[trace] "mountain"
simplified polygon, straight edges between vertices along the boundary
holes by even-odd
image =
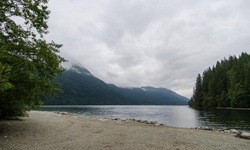
[[[124,88],[118,87],[113,84],[107,84],[93,75],[85,68],[79,64],[75,63],[60,75],[57,76],[55,80],[60,83],[60,87],[64,92],[55,98],[51,97],[43,104],[50,105],[187,105],[188,99],[170,90],[163,88],[146,87],[136,88]]]

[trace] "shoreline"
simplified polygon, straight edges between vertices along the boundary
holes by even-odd
[[[58,111],[51,111],[53,112],[60,115],[69,115],[78,117],[83,116],[83,117],[87,117],[100,120],[103,121],[113,121],[128,122],[132,122],[144,124],[159,126],[163,126],[172,128],[189,129],[201,130],[217,132],[225,133],[229,134],[228,133],[236,137],[241,138],[250,139],[250,135],[246,138],[247,137],[240,137],[240,135],[238,134],[245,133],[250,134],[249,132],[248,130],[237,130],[234,128],[224,128],[226,127],[219,128],[206,126],[190,127],[183,127],[169,126],[165,124],[160,123],[156,121],[146,120],[126,118],[117,117],[115,118],[112,117],[96,116],[95,115],[89,116],[81,114],[74,113],[63,111],[62,112]]]
[[[115,119],[113,120],[101,118],[94,118],[87,116],[80,116],[69,113],[60,113],[41,111],[29,111],[29,117],[22,117],[22,121],[14,120],[0,120],[0,148],[7,149],[29,150],[36,149],[40,150],[47,149],[67,149],[72,150],[79,149],[176,149],[188,149],[192,150],[207,149],[242,149],[240,150],[249,149],[250,145],[249,140],[234,137],[228,133],[222,133],[218,131],[211,131],[173,127],[142,123],[130,120]]]
[[[216,109],[221,109],[234,110],[250,110],[250,108],[239,108],[225,107],[216,107]]]
[[[33,111],[41,111],[60,112],[64,112],[73,114],[77,115],[81,115],[96,118],[101,118],[113,120],[129,120],[141,123],[154,124],[166,126],[173,127],[188,129],[208,130],[215,130],[228,132],[229,130],[234,129],[240,131],[246,132],[250,132],[250,128],[248,127],[229,126],[221,125],[216,125],[205,124],[205,122],[203,126],[203,124],[197,125],[187,126],[186,127],[184,122],[183,125],[179,125],[171,124],[169,126],[168,122],[165,122],[161,120],[150,119],[144,120],[143,119],[139,117],[131,118],[132,117],[117,116],[95,115],[91,114],[91,113],[87,115],[85,114],[69,111],[63,109],[61,110],[46,110],[39,109]],[[99,106],[103,107],[103,105],[89,105],[90,107],[94,106]],[[57,106],[59,105],[54,105],[51,107],[61,107],[64,105]],[[75,105],[71,107],[76,107],[79,105]],[[69,107],[67,104],[65,107]],[[229,109],[231,108],[226,108]],[[122,106],[121,104],[120,106]],[[46,105],[45,107],[47,107]],[[80,106],[81,108],[81,105]],[[135,119],[136,118],[138,119]]]

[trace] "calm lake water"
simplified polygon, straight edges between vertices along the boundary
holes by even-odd
[[[118,106],[114,105],[110,106],[104,105],[94,105],[88,106],[84,105],[76,105],[72,106],[42,106],[40,110],[53,111],[65,111],[82,115],[113,118],[118,118],[118,117],[122,118],[139,119],[152,121],[156,121],[165,125],[169,126],[189,128],[192,127],[197,127],[206,126],[220,128],[225,128],[243,130],[250,131],[250,111],[248,110],[197,110],[190,108],[187,106]]]

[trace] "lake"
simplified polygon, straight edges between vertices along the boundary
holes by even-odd
[[[241,130],[250,131],[250,110],[226,110],[221,109],[209,110],[197,110],[190,108],[187,106],[172,106],[166,105],[162,106],[146,106],[142,105],[130,106],[124,105],[126,106],[120,105],[119,106],[113,105],[73,105],[75,106],[69,105],[63,105],[51,106],[41,106],[41,110],[52,111],[65,111],[82,115],[92,116],[99,117],[118,118],[139,119],[143,120],[156,121],[165,125],[170,126],[178,127],[191,128],[205,126],[213,127],[218,128],[223,128],[236,129]]]

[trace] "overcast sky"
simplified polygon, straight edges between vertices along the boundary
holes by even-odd
[[[137,87],[144,86],[165,87],[189,98],[191,97],[197,74],[202,72],[210,66],[216,65],[216,61],[232,55],[238,56],[242,52],[250,52],[250,0],[50,0],[49,4],[49,8],[51,12],[49,22],[49,32],[47,39],[64,45],[61,50],[63,54],[74,58],[84,66],[94,75],[107,83],[112,83],[122,87]]]

